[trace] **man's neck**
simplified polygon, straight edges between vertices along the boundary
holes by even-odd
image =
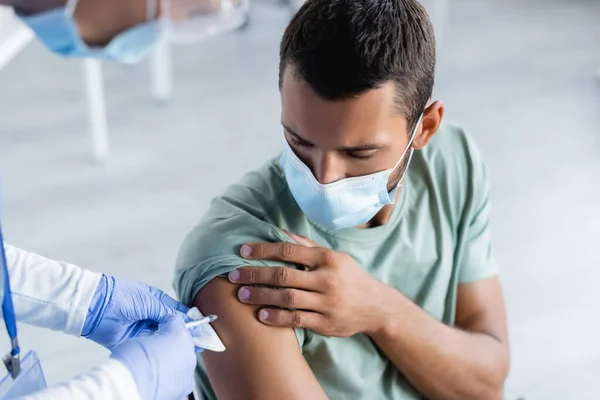
[[[402,187],[400,187],[396,194],[396,198],[394,204],[385,205],[368,223],[355,227],[361,229],[367,229],[376,227],[388,224],[393,214],[393,212],[400,199],[402,191]]]

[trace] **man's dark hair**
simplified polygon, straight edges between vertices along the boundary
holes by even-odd
[[[295,75],[303,80],[323,99],[334,101],[348,99],[389,82],[396,83],[398,109],[407,116],[409,129],[414,126],[432,94],[435,68],[435,38],[433,28],[426,11],[417,0],[307,0],[294,17],[286,29],[280,46],[279,85],[281,90],[285,70],[289,65]]]

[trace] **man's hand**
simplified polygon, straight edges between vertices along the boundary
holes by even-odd
[[[373,333],[380,329],[378,323],[381,319],[374,316],[381,310],[380,292],[384,284],[376,280],[358,266],[351,256],[321,247],[308,239],[287,232],[298,244],[282,242],[276,243],[253,243],[244,245],[241,250],[241,254],[245,259],[282,261],[303,266],[306,270],[297,270],[285,267],[242,267],[229,273],[229,280],[234,283],[243,285],[238,292],[239,300],[247,304],[267,306],[259,311],[259,320],[268,325],[287,327],[306,328],[325,336],[347,337],[359,333]],[[255,285],[265,285],[278,287],[274,288],[253,287]]]

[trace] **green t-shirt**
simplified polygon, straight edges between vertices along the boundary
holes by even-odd
[[[290,240],[282,229],[306,236],[325,247],[349,254],[374,277],[393,286],[435,318],[449,325],[454,324],[457,285],[496,276],[497,272],[492,252],[489,230],[490,209],[487,177],[480,153],[471,138],[458,126],[445,124],[427,146],[414,154],[402,192],[388,224],[370,229],[348,229],[332,231],[309,221],[299,208],[290,192],[277,158],[272,160],[259,170],[248,173],[239,183],[229,186],[223,195],[214,199],[205,215],[185,240],[178,256],[174,285],[183,303],[191,304],[198,291],[209,281],[242,265],[281,265],[280,262],[253,262],[242,259],[238,254],[242,244],[249,242]],[[297,329],[296,333],[304,357],[330,399],[416,399],[420,397],[405,378],[366,335],[361,334],[346,338],[323,337],[309,330]],[[199,388],[207,399],[216,399],[201,361],[197,370]]]

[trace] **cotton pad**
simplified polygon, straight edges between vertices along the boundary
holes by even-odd
[[[224,345],[218,336],[215,330],[211,327],[209,323],[204,324],[200,325],[201,332],[200,336],[194,338],[196,346],[206,350],[217,352],[222,352],[226,350]],[[188,311],[187,315],[194,320],[198,320],[204,317],[198,308],[194,307]]]

